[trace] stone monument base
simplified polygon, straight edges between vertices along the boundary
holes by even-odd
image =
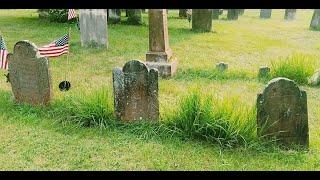
[[[148,61],[144,64],[146,64],[148,68],[154,68],[158,69],[159,75],[164,78],[168,78],[172,76],[176,73],[178,65],[178,61],[176,57],[172,57],[170,62],[152,62]]]

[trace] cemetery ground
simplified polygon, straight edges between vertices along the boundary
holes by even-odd
[[[313,10],[297,10],[297,20],[287,22],[283,20],[284,10],[272,10],[272,19],[259,19],[259,10],[248,10],[236,21],[225,20],[226,13],[218,20],[213,20],[213,33],[196,33],[191,31],[187,20],[178,18],[178,11],[169,10],[168,21],[170,45],[179,62],[177,74],[172,79],[159,79],[160,123],[120,123],[114,120],[112,86],[112,68],[121,67],[128,61],[134,59],[145,61],[145,55],[148,50],[148,25],[138,26],[126,25],[124,21],[115,25],[108,25],[109,50],[80,47],[80,34],[75,24],[61,23],[51,23],[39,20],[36,10],[0,10],[0,27],[10,52],[12,52],[14,44],[21,40],[29,40],[39,46],[44,45],[65,34],[71,25],[71,36],[69,64],[66,56],[49,59],[54,94],[51,106],[44,108],[37,108],[24,105],[15,105],[12,100],[11,89],[4,76],[0,81],[0,170],[29,170],[320,170],[320,157],[319,106],[320,102],[319,87],[312,87],[306,84],[306,77],[311,75],[316,69],[320,68],[320,32],[308,30]],[[271,142],[260,141],[256,136],[256,111],[255,107],[257,94],[262,91],[267,81],[257,78],[258,68],[265,65],[271,67],[272,75],[285,75],[299,82],[301,88],[307,91],[310,142],[309,151],[285,150]],[[73,87],[67,92],[60,92],[58,85],[66,76]],[[222,61],[228,63],[229,69],[223,73],[215,71],[215,64]],[[223,132],[217,138],[211,131],[213,127]],[[285,68],[280,68],[287,56],[289,62]],[[143,14],[145,24],[147,24],[147,14]],[[1,69],[1,74],[7,73]]]

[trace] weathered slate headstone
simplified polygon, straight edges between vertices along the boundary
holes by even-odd
[[[126,63],[123,68],[115,68],[113,71],[113,79],[114,99],[115,113],[118,119],[126,122],[130,122],[142,120],[146,120],[157,121],[159,117],[158,85],[158,71],[155,69],[148,69],[146,65],[138,60],[133,60]]]
[[[13,54],[11,52],[8,56],[9,73],[9,77],[14,97],[16,103],[26,103],[32,105],[45,105],[49,104],[52,95],[51,84],[51,78],[49,68],[49,62],[47,58],[41,56],[36,46],[32,43],[28,41],[20,41],[15,44]]]
[[[80,9],[80,21],[81,41],[81,45],[84,46],[103,46],[108,47],[107,26],[107,9]]]
[[[128,14],[128,18],[127,20],[128,24],[136,25],[140,25],[143,24],[142,15],[142,9],[129,9],[127,10]]]
[[[216,64],[216,68],[217,70],[222,72],[227,70],[228,68],[228,64],[224,63],[225,62],[221,62]]]
[[[273,9],[261,9],[260,12],[260,18],[268,19],[271,18],[272,10]]]
[[[239,13],[239,9],[228,9],[227,15],[227,19],[230,20],[238,20]]]
[[[167,19],[167,14],[165,9],[149,9],[148,13],[149,17],[149,50],[146,55],[146,65],[150,68],[154,68],[158,69],[160,76],[164,77],[168,77],[173,76],[176,72],[178,64],[178,60],[173,54],[171,49],[169,46],[168,30]]]
[[[212,31],[212,9],[192,9],[192,29],[193,31],[208,32]]]
[[[119,23],[121,20],[121,13],[120,9],[108,9],[108,23],[113,24]]]
[[[310,28],[320,30],[320,9],[315,9],[314,11],[310,25]]]
[[[306,148],[308,148],[309,139],[308,130],[307,96],[305,91],[299,89],[298,85],[293,81],[289,79],[280,77],[280,78],[271,79],[264,90],[261,94],[258,94],[257,101],[257,130],[258,136],[267,138],[275,137],[282,144],[287,146],[294,145],[300,146]]]
[[[259,69],[258,77],[260,78],[267,77],[268,76],[270,72],[270,68],[266,66],[261,66]]]
[[[286,20],[294,20],[296,17],[296,9],[285,9],[285,13],[284,18]]]

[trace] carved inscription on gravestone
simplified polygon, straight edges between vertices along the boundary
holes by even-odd
[[[286,78],[275,78],[269,82],[264,90],[262,94],[258,94],[257,103],[257,115],[258,135],[268,138],[272,137],[276,137],[279,141],[281,143],[285,145],[295,144],[307,148],[308,146],[308,138],[309,140],[308,130],[307,98],[306,92],[300,89],[293,81]]]
[[[36,46],[32,43],[28,41],[20,41],[15,44],[13,54],[9,54],[8,57],[10,80],[15,100],[18,103],[27,103],[33,105],[45,105],[49,103],[52,95],[51,88],[51,80],[49,68],[49,63],[47,58],[41,57]]]
[[[115,111],[117,118],[127,122],[143,120],[150,120],[157,121],[159,116],[158,88],[158,71],[155,69],[148,69],[146,65],[138,60],[133,60],[126,63],[122,69],[116,67],[113,71],[114,102]]]

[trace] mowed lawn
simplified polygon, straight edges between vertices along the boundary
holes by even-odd
[[[253,149],[245,147],[225,148],[206,142],[194,140],[184,140],[177,137],[167,138],[137,134],[129,129],[93,127],[79,127],[71,123],[62,123],[56,119],[41,115],[33,108],[26,109],[13,104],[10,85],[4,76],[0,76],[0,143],[0,170],[7,170],[320,170],[320,134],[319,115],[320,96],[318,87],[299,86],[307,91],[310,145],[309,151],[281,150],[277,148],[266,147]],[[236,21],[227,21],[225,11],[220,20],[213,20],[213,33],[195,33],[191,31],[187,20],[178,18],[178,10],[169,10],[168,21],[170,45],[179,62],[178,73],[174,78],[159,80],[160,117],[164,117],[174,111],[177,107],[181,97],[185,96],[190,90],[196,87],[205,92],[224,99],[236,97],[242,102],[251,107],[255,106],[257,94],[262,91],[265,85],[256,78],[259,66],[269,65],[280,57],[285,57],[297,53],[309,55],[317,59],[316,69],[320,68],[320,32],[308,30],[313,10],[297,10],[296,20],[288,22],[283,20],[284,10],[278,9],[272,11],[272,18],[265,20],[259,19],[259,10],[249,9]],[[80,34],[75,24],[61,23],[51,23],[39,20],[36,10],[0,10],[0,30],[6,41],[8,49],[12,52],[14,44],[20,40],[29,40],[39,46],[47,44],[67,33],[68,28],[72,27],[71,36],[69,65],[66,56],[50,59],[50,66],[54,94],[53,103],[67,96],[89,94],[102,87],[107,87],[112,93],[112,68],[122,67],[126,61],[134,59],[145,61],[145,55],[148,50],[148,29],[147,14],[143,14],[145,26],[133,26],[124,24],[108,25],[109,49],[88,49],[80,47]],[[215,64],[220,61],[228,62],[230,71],[236,75],[222,79],[205,76],[215,69]],[[72,84],[72,89],[67,92],[60,92],[57,85],[66,77]],[[5,70],[0,70],[0,74],[6,74]]]

